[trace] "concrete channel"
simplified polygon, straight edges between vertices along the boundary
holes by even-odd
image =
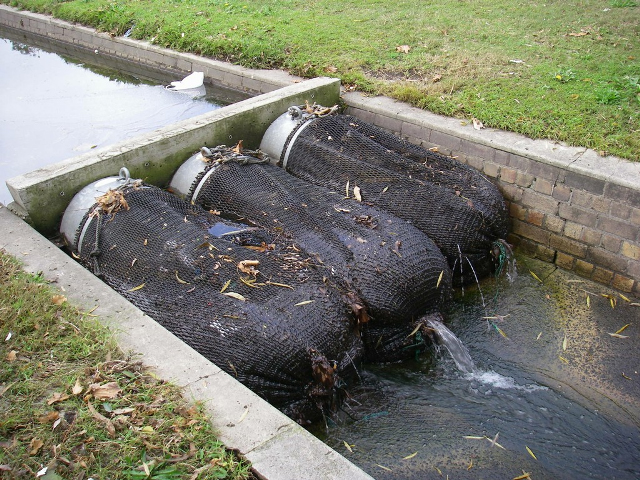
[[[130,169],[132,176],[160,186],[165,185],[179,164],[202,145],[232,144],[242,139],[247,147],[256,147],[268,125],[289,106],[307,101],[328,105],[343,102],[351,114],[399,134],[413,142],[438,149],[480,169],[498,184],[510,205],[514,231],[510,240],[520,245],[525,252],[624,291],[640,293],[640,165],[612,157],[602,157],[592,151],[541,141],[529,140],[514,134],[488,130],[479,132],[455,119],[442,118],[386,98],[368,98],[353,92],[341,92],[339,80],[324,78],[303,81],[286,73],[250,70],[187,54],[180,54],[136,40],[117,38],[52,18],[0,5],[0,26],[28,36],[32,35],[117,58],[145,63],[148,67],[181,74],[204,70],[207,80],[251,93],[254,97],[189,120],[13,178],[7,182],[15,202],[8,208],[0,207],[0,247],[21,260],[29,272],[40,272],[82,308],[92,309],[117,331],[121,348],[138,353],[162,377],[184,387],[189,397],[205,402],[221,441],[248,459],[260,479],[355,479],[371,477],[307,432],[179,340],[105,285],[43,236],[54,234],[64,209],[75,193],[93,180],[116,174],[122,165]]]

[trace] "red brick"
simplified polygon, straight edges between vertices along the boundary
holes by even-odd
[[[515,203],[510,203],[509,209],[511,217],[524,221],[526,217],[527,213],[527,209]]]
[[[534,176],[526,173],[518,172],[517,176],[516,177],[516,184],[519,186],[528,188],[532,185],[534,178]]]
[[[560,233],[563,229],[566,221],[563,219],[553,215],[545,215],[545,219],[544,224],[545,228],[554,233]]]
[[[531,210],[529,210],[526,216],[526,220],[527,222],[537,226],[542,226],[544,217],[543,213]]]
[[[556,256],[555,263],[558,267],[568,270],[573,270],[574,261],[575,259],[571,256],[561,252],[558,252]]]
[[[513,219],[513,233],[514,233],[528,239],[533,240],[538,243],[545,245],[549,245],[549,238],[551,234],[545,230],[536,226]]]
[[[546,247],[542,245],[538,245],[535,252],[535,257],[547,262],[553,262],[556,255],[556,251],[550,248]]]
[[[516,170],[503,166],[500,169],[500,180],[512,184],[516,182],[517,174],[518,173]]]
[[[592,227],[596,225],[598,217],[595,212],[578,207],[561,203],[558,210],[559,216],[566,219],[585,226]]]
[[[549,196],[544,195],[535,192],[529,189],[523,191],[522,202],[524,206],[533,208],[541,212],[556,214],[558,211],[558,201]]]
[[[609,284],[614,275],[612,271],[596,266],[592,275],[591,279],[597,282],[605,284]]]
[[[574,271],[579,275],[583,277],[590,277],[594,269],[594,265],[590,263],[586,262],[582,260],[577,259],[574,267]]]
[[[560,184],[556,184],[553,189],[552,196],[556,199],[564,202],[568,202],[571,197],[571,192],[572,192],[570,188],[564,185]]]
[[[609,251],[614,253],[618,253],[622,244],[622,240],[618,237],[606,234],[602,235],[601,243],[602,247]]]
[[[499,185],[500,190],[504,197],[510,201],[517,202],[521,201],[523,193],[523,189],[514,185],[504,184]]]
[[[622,243],[622,247],[620,253],[625,256],[634,260],[640,260],[640,246],[626,241]]]
[[[545,195],[551,196],[553,191],[553,183],[547,180],[538,177],[533,185],[534,190]]]
[[[486,175],[492,178],[496,178],[498,177],[499,169],[499,165],[496,164],[492,162],[486,161],[484,163],[483,172]]]
[[[606,232],[614,234],[627,239],[634,240],[636,239],[638,232],[638,227],[627,222],[604,216],[599,216],[597,224],[598,228]]]
[[[582,226],[573,222],[567,221],[564,228],[564,235],[569,238],[576,240],[580,240],[582,236],[583,228]]]
[[[572,195],[571,202],[572,205],[577,205],[583,207],[589,208],[592,206],[593,200],[595,196],[593,194],[580,190],[574,190]]]
[[[613,280],[611,285],[618,290],[626,292],[631,292],[634,284],[634,280],[619,274],[614,274]]]
[[[628,263],[628,258],[607,251],[601,248],[592,247],[588,247],[586,259],[588,261],[603,268],[614,271],[619,272],[625,271]]]
[[[580,240],[587,244],[591,246],[596,246],[600,245],[602,235],[600,231],[598,230],[586,227],[583,227],[583,231]]]
[[[552,234],[550,238],[549,246],[558,250],[562,252],[570,254],[577,257],[584,258],[587,252],[587,246],[579,242],[558,235]]]
[[[591,208],[601,213],[609,213],[612,203],[612,201],[602,196],[597,196],[599,197],[594,197],[592,203]]]

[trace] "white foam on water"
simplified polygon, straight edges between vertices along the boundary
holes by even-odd
[[[493,371],[482,371],[478,370],[471,373],[464,374],[464,378],[471,381],[476,381],[488,386],[500,389],[509,390],[517,390],[527,392],[531,392],[539,390],[548,390],[547,387],[535,384],[519,385],[512,377],[504,376]]]

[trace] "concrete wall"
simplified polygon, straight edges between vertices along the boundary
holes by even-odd
[[[525,253],[622,291],[640,293],[640,164],[609,156],[603,157],[592,150],[568,146],[554,142],[528,139],[519,135],[490,129],[476,130],[460,120],[438,116],[383,97],[368,98],[356,93],[348,93],[342,96],[348,107],[347,112],[404,137],[410,141],[452,156],[483,172],[498,185],[509,205],[513,231],[508,239]]]

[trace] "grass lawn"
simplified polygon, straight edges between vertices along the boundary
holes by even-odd
[[[0,251],[0,434],[0,478],[56,480],[65,479],[197,480],[202,479],[253,479],[249,466],[224,448],[216,439],[212,428],[201,406],[187,403],[181,396],[179,389],[155,377],[140,361],[128,357],[118,350],[109,331],[87,312],[81,312],[67,302],[65,297],[45,283],[43,278],[23,273],[14,259]]]
[[[149,40],[161,46],[231,61],[250,67],[281,68],[306,77],[325,75],[340,77],[344,85],[372,94],[384,94],[441,114],[482,121],[487,126],[513,131],[535,138],[558,140],[635,160],[640,159],[640,8],[638,0],[591,0],[518,2],[511,0],[419,0],[392,2],[380,0],[93,0],[0,0],[13,6],[46,13],[120,35],[133,27],[131,37]]]

